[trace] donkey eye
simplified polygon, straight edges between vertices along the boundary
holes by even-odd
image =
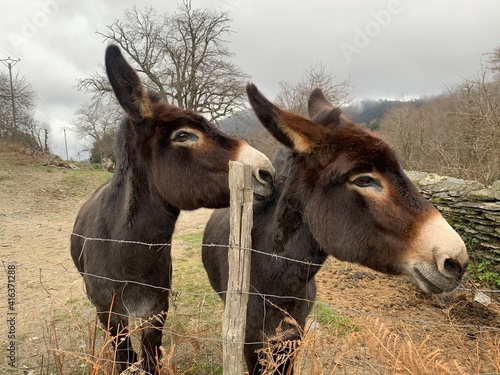
[[[357,186],[365,188],[370,187],[379,187],[381,186],[379,182],[371,176],[364,175],[356,178],[351,182]]]
[[[197,138],[194,134],[189,133],[185,131],[181,131],[177,133],[176,133],[172,139],[175,142],[181,142],[179,143],[185,142],[196,137]]]

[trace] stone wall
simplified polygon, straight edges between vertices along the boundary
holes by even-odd
[[[487,186],[475,181],[465,180],[426,173],[410,171],[406,173],[424,195],[428,199],[438,208],[451,225],[465,237],[468,242],[472,241],[473,247],[477,252],[476,256],[489,260],[500,265],[500,180],[495,181],[492,186]]]

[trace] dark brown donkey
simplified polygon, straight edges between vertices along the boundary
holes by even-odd
[[[265,338],[276,337],[278,325],[288,334],[285,339],[299,339],[298,329],[284,320],[286,312],[303,328],[316,296],[315,275],[329,254],[343,261],[356,262],[388,274],[407,274],[424,292],[437,293],[452,291],[459,283],[469,260],[464,243],[433,206],[421,196],[405,175],[394,151],[386,142],[342,116],[340,110],[330,104],[318,88],[309,97],[309,120],[277,108],[264,97],[252,84],[247,89],[250,102],[259,119],[274,137],[290,150],[287,155],[282,154],[276,176],[276,193],[274,198],[255,204],[251,246],[259,252],[252,253],[250,291],[244,353],[249,372],[256,375],[264,371],[258,360],[257,349],[263,347]],[[219,292],[226,292],[228,277],[227,248],[209,245],[227,245],[229,234],[228,209],[215,211],[209,221],[204,234],[203,262],[213,288]],[[289,358],[276,369],[277,374],[292,374],[293,359]],[[287,354],[284,348],[278,354]]]
[[[127,63],[116,46],[108,46],[105,59],[107,74],[115,95],[127,115],[119,126],[115,148],[116,170],[112,179],[101,186],[81,208],[74,225],[74,234],[71,238],[71,254],[74,262],[83,277],[88,297],[96,307],[100,321],[115,338],[117,368],[123,370],[138,359],[132,348],[127,331],[128,317],[150,318],[142,332],[143,368],[149,373],[158,373],[156,359],[159,355],[164,321],[167,311],[172,268],[170,243],[179,211],[196,209],[202,207],[217,208],[229,206],[228,164],[231,159],[253,165],[254,184],[260,197],[271,194],[274,168],[264,155],[244,142],[231,138],[217,130],[215,126],[198,114],[166,104],[153,95],[146,93],[136,73]],[[92,240],[87,238],[99,238],[104,240]]]

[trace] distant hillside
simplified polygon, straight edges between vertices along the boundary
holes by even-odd
[[[268,155],[273,155],[276,143],[271,141],[275,139],[270,137],[266,129],[262,126],[254,113],[251,109],[245,109],[234,114],[218,123],[219,128],[226,133],[246,140],[254,146],[259,148]],[[372,129],[377,128],[380,120],[389,109],[407,103],[406,101],[379,99],[381,100],[363,100],[355,104],[349,106],[343,109],[348,118],[356,123],[364,125]],[[433,97],[417,99],[413,101],[417,107],[430,102],[436,99]],[[267,142],[264,146],[263,142]]]
[[[384,114],[391,108],[405,104],[408,101],[392,100],[381,99],[377,100],[363,100],[355,104],[350,105],[344,109],[347,116],[356,123],[368,125],[374,121],[378,121],[383,118]],[[411,101],[418,107],[431,102],[434,101],[437,97],[425,97]]]
[[[279,145],[275,138],[270,135],[265,127],[260,122],[254,113],[251,109],[247,109],[238,112],[231,116],[219,122],[218,125],[221,130],[226,133],[247,141],[248,143],[262,152],[272,159]]]
[[[251,135],[267,134],[267,130],[261,124],[254,113],[251,109],[245,109],[234,114],[218,123],[220,129],[225,132],[232,135],[238,135],[242,136]]]
[[[363,124],[369,124],[373,121],[380,120],[384,115],[387,111],[390,108],[401,103],[401,102],[393,100],[363,100],[344,109],[347,117],[356,123]]]

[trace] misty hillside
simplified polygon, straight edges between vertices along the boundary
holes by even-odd
[[[367,125],[374,121],[380,120],[389,109],[407,103],[406,101],[380,99],[378,100],[363,100],[357,103],[351,105],[344,109],[345,115],[356,123]],[[436,97],[423,97],[412,101],[418,107],[436,100]]]
[[[406,102],[395,100],[391,100],[381,99],[379,100],[363,100],[344,108],[344,112],[349,119],[356,123],[367,126],[371,123],[379,121],[389,109],[395,106],[401,105]],[[267,130],[262,126],[251,109],[245,109],[223,120],[218,124],[221,130],[229,134],[245,138],[250,137],[255,137],[263,134],[267,134]],[[435,98],[421,98],[413,101],[418,107],[426,103],[432,102]]]
[[[231,116],[225,119],[218,123],[220,129],[224,132],[231,135],[244,136],[254,136],[267,133],[267,130],[261,125],[253,111],[250,109],[246,109],[237,112]]]
[[[343,109],[346,116],[354,122],[360,124],[369,124],[374,121],[380,120],[388,110],[392,107],[401,103],[401,102],[394,100],[364,100],[358,103],[353,104]]]

